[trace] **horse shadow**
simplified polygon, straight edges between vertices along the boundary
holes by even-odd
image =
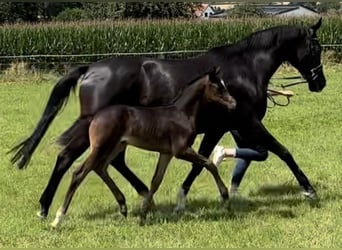
[[[296,209],[306,203],[313,209],[318,209],[322,207],[325,200],[342,199],[342,194],[328,192],[327,195],[322,196],[318,201],[311,201],[305,198],[300,194],[300,190],[298,186],[285,184],[286,185],[271,185],[263,186],[256,190],[251,192],[246,196],[235,195],[230,197],[228,205],[216,200],[203,198],[194,200],[190,199],[187,201],[185,211],[178,213],[174,211],[176,204],[172,202],[165,202],[157,203],[155,208],[149,213],[147,221],[148,225],[167,223],[176,223],[179,221],[191,221],[195,220],[206,221],[227,221],[237,219],[243,219],[249,215],[253,214],[259,216],[274,216],[291,219],[301,215],[296,214]],[[110,213],[112,217],[116,209],[107,207],[102,209],[100,207],[96,212],[85,215],[86,219],[90,220],[105,219]],[[133,217],[140,217],[140,206],[137,205],[133,207],[128,216]],[[113,217],[119,220],[123,217],[118,213]]]

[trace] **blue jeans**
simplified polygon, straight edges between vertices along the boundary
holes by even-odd
[[[236,150],[236,155],[237,161],[235,167],[233,171],[231,182],[231,185],[237,187],[239,186],[252,160],[253,161],[264,161],[267,159],[268,155],[268,151],[264,148],[259,145],[248,144],[249,148],[244,147],[247,146],[240,136],[237,131],[233,131],[231,132],[234,138],[238,145],[238,147]]]

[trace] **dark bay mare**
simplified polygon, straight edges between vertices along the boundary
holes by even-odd
[[[325,86],[326,82],[321,63],[321,48],[316,33],[321,25],[322,19],[310,27],[292,26],[278,26],[254,33],[233,45],[213,48],[203,55],[185,60],[165,60],[141,57],[114,57],[77,68],[60,80],[53,89],[40,121],[31,136],[11,150],[14,154],[11,160],[21,169],[27,166],[34,151],[58,112],[66,102],[71,90],[75,88],[80,77],[84,75],[80,83],[79,95],[80,99],[80,118],[66,131],[61,135],[59,143],[67,147],[58,155],[56,163],[48,184],[40,199],[40,213],[42,217],[46,216],[57,188],[64,174],[69,168],[74,160],[88,148],[89,142],[87,134],[77,141],[71,141],[71,135],[85,131],[84,127],[89,128],[89,122],[85,122],[84,117],[91,116],[109,105],[122,104],[141,106],[153,106],[167,104],[194,79],[215,65],[221,66],[224,81],[227,85],[229,91],[237,102],[236,110],[230,113],[220,108],[207,108],[202,110],[199,115],[199,124],[196,134],[205,133],[198,150],[201,155],[208,157],[217,143],[227,131],[234,130],[238,132],[240,139],[237,143],[246,147],[257,144],[274,153],[287,164],[307,197],[316,198],[315,190],[306,176],[300,168],[287,148],[271,135],[261,122],[267,109],[267,87],[271,77],[283,62],[288,62],[298,70],[308,83],[309,90],[313,92],[321,92]],[[125,162],[123,150],[111,163],[134,187],[140,195],[148,194],[148,188],[130,171]],[[188,192],[193,182],[200,172],[200,167],[193,165],[192,169],[182,185],[180,193],[183,199]]]
[[[54,229],[60,224],[66,213],[76,190],[90,171],[95,171],[111,190],[119,204],[121,213],[126,217],[127,209],[124,195],[112,180],[107,171],[108,165],[112,159],[125,150],[128,144],[147,150],[159,152],[159,159],[151,183],[151,187],[142,204],[142,209],[140,217],[140,224],[145,225],[147,212],[154,194],[158,189],[164,177],[167,167],[173,156],[190,162],[199,166],[205,166],[213,176],[223,200],[228,200],[228,190],[222,180],[214,163],[207,158],[195,152],[191,147],[196,137],[197,117],[203,105],[219,105],[228,112],[236,108],[235,100],[229,94],[222,80],[215,84],[211,83],[210,79],[220,79],[216,77],[209,78],[210,74],[220,74],[214,69],[188,86],[180,96],[170,105],[151,107],[136,107],[125,105],[116,105],[110,106],[96,113],[93,118],[87,117],[83,118],[91,121],[89,128],[90,152],[83,164],[75,170],[62,207],[57,211],[55,220],[50,224]],[[76,133],[72,140],[79,140]]]

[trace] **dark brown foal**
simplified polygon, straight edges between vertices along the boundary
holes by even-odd
[[[50,225],[55,228],[60,224],[67,211],[75,191],[90,171],[94,170],[110,188],[120,205],[121,213],[126,215],[127,211],[124,197],[107,172],[107,168],[110,161],[123,151],[128,144],[144,149],[161,153],[158,162],[151,184],[150,190],[144,199],[140,218],[141,224],[145,223],[147,212],[154,194],[160,185],[168,165],[173,156],[207,168],[213,176],[215,180],[223,200],[228,200],[229,196],[227,188],[223,182],[214,164],[207,158],[198,154],[191,148],[196,136],[196,122],[197,114],[202,104],[212,103],[222,106],[228,110],[235,109],[236,104],[234,99],[229,94],[226,88],[221,85],[210,82],[208,73],[187,87],[178,99],[171,105],[151,108],[120,105],[112,106],[101,111],[94,116],[89,127],[90,153],[85,161],[74,173],[62,207],[57,211],[56,218]]]

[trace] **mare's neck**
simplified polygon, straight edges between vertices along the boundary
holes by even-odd
[[[289,61],[290,57],[297,51],[294,49],[302,37],[303,31],[289,27],[282,27],[275,30],[270,30],[257,33],[233,45],[218,47],[211,50],[215,57],[221,59],[221,64],[227,65],[227,69],[229,72],[229,67],[243,70],[247,68],[249,73],[245,77],[250,77],[249,81],[254,82],[257,86],[261,86],[266,89],[270,79],[274,74],[283,62]]]
[[[255,70],[257,77],[256,81],[265,87],[267,87],[269,83],[271,78],[275,73],[281,65],[282,63],[286,61],[284,55],[283,57],[283,53],[279,53],[280,48],[273,48],[266,50],[262,50],[254,52],[252,56],[254,56],[253,61],[254,70]]]

